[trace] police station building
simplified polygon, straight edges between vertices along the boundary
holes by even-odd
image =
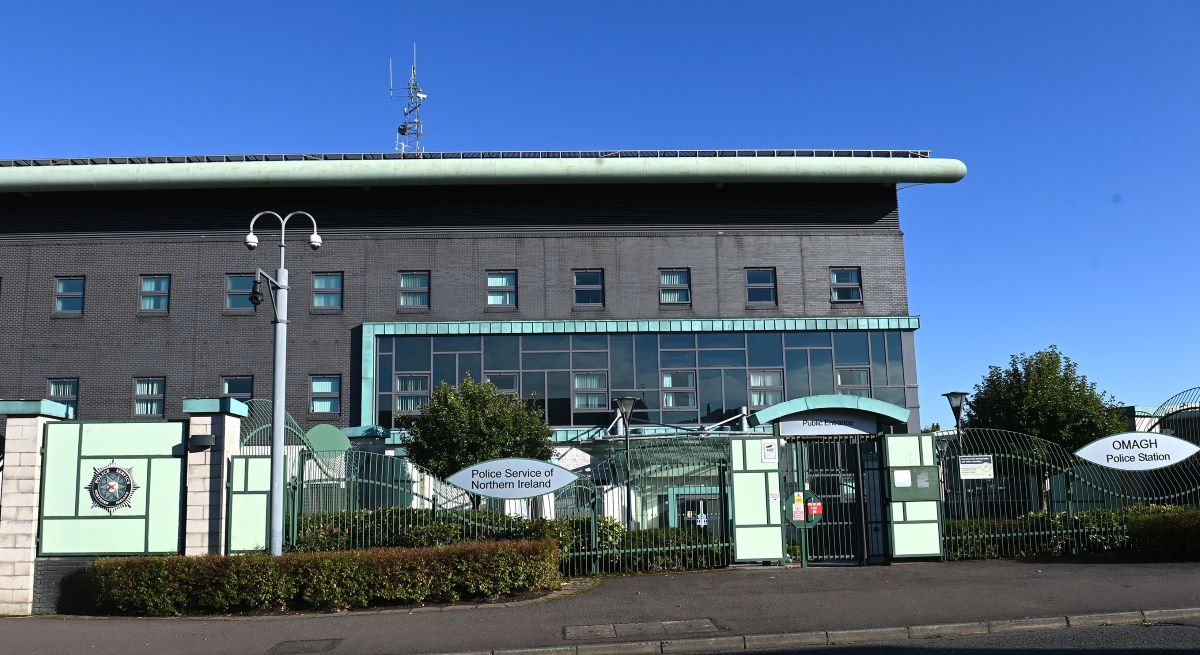
[[[258,222],[259,249],[243,246],[251,217],[262,211],[311,213],[324,244],[316,251],[304,247],[312,227],[304,217],[288,224],[290,285],[287,410],[304,428],[326,422],[355,433],[419,411],[437,384],[472,377],[539,403],[560,441],[598,437],[613,420],[612,397],[637,397],[634,417],[650,424],[705,426],[792,400],[831,395],[859,396],[907,410],[906,432],[920,431],[914,335],[921,322],[909,307],[897,187],[909,183],[954,183],[966,174],[963,162],[908,150],[723,150],[715,151],[494,152],[142,157],[0,161],[0,398],[48,399],[72,407],[80,420],[181,419],[182,398],[271,397],[272,306],[250,302],[255,270],[275,271],[279,222]]]

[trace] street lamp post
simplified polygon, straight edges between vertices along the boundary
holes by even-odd
[[[968,394],[961,391],[952,391],[942,395],[947,398],[955,420],[956,431],[955,432],[955,438],[959,445],[959,451],[960,458],[962,453],[961,426],[961,414],[964,402]],[[963,518],[966,519],[968,515],[965,481],[961,476],[961,464],[960,467],[960,483],[963,499]]]
[[[639,398],[629,396],[623,396],[612,399],[617,405],[622,418],[622,431],[625,441],[626,467],[626,526],[628,530],[633,530],[632,495],[631,479],[632,475],[632,463],[630,443],[630,416]]]
[[[283,544],[283,525],[285,422],[286,362],[288,311],[288,272],[285,261],[286,251],[286,225],[291,218],[298,215],[306,217],[312,222],[313,231],[308,241],[314,251],[322,245],[315,220],[310,214],[302,211],[294,211],[283,217],[272,211],[263,211],[254,216],[244,242],[248,249],[253,250],[258,246],[258,238],[254,233],[254,225],[261,216],[270,215],[279,220],[281,226],[279,264],[274,278],[260,268],[255,273],[254,285],[250,295],[250,302],[256,306],[262,303],[263,297],[261,286],[263,277],[267,280],[274,313],[274,354],[272,384],[272,413],[270,511],[270,533],[269,550],[272,555],[281,555]]]

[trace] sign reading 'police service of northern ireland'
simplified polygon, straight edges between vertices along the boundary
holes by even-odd
[[[1108,436],[1093,442],[1074,452],[1081,458],[1106,467],[1122,470],[1152,470],[1176,464],[1190,457],[1200,450],[1196,445],[1173,436],[1155,433],[1137,432],[1130,432]]]
[[[520,458],[508,458],[487,461],[463,469],[446,478],[448,482],[471,493],[488,497],[507,499],[529,498],[552,492],[574,481],[579,476],[561,467],[547,462]]]

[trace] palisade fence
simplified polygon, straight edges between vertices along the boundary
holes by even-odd
[[[562,548],[562,571],[568,575],[717,567],[729,565],[732,555],[729,518],[723,508],[728,506],[728,439],[681,435],[632,443],[628,475],[624,447],[575,472],[580,478],[554,492],[528,499],[506,500],[476,496],[440,479],[405,458],[355,450],[332,452],[303,451],[289,461],[287,541],[291,550],[314,551],[396,546],[408,547],[431,546],[481,539],[553,538]]]
[[[944,545],[948,559],[1024,557],[1118,550],[1131,546],[1126,531],[1126,515],[1143,505],[1200,505],[1200,454],[1174,465],[1147,471],[1122,471],[1094,464],[1078,457],[1060,445],[1030,435],[999,430],[965,428],[959,440],[952,430],[938,434],[944,485]],[[1169,434],[1193,443],[1200,443],[1200,387],[1181,394],[1163,404],[1153,415],[1142,419],[1139,428]],[[959,457],[972,455],[992,455],[994,479],[960,479]]]

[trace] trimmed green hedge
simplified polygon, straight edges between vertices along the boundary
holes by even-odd
[[[1191,506],[1153,505],[1137,506],[1136,511],[1130,513],[1127,519],[1128,532],[1130,540],[1136,549],[1156,557],[1181,560],[1200,560],[1200,508]]]
[[[559,580],[559,547],[554,541],[474,542],[436,548],[394,548],[318,553],[290,553],[277,558],[262,555],[185,557],[140,557],[96,560],[84,575],[92,601],[90,612],[147,616],[313,609],[330,611],[384,605],[452,602],[462,600],[487,599],[555,588]]]

